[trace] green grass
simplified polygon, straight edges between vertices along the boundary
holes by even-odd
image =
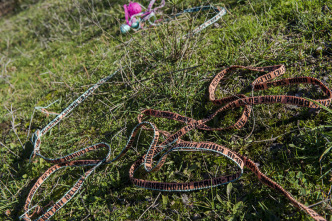
[[[29,164],[32,147],[30,139],[33,132],[45,126],[54,116],[47,116],[33,109],[37,106],[45,106],[59,99],[49,110],[59,113],[89,87],[100,79],[112,73],[119,67],[124,68],[110,83],[103,86],[42,139],[42,154],[53,158],[62,156],[89,145],[99,142],[110,143],[115,156],[122,149],[132,129],[136,125],[139,112],[147,108],[171,111],[200,120],[218,108],[208,102],[207,89],[212,77],[226,66],[235,65],[263,66],[285,64],[286,72],[284,77],[299,76],[312,76],[322,80],[332,88],[331,60],[332,52],[332,4],[328,1],[288,1],[240,0],[210,1],[211,4],[227,7],[228,13],[221,20],[190,40],[175,40],[213,15],[203,12],[184,16],[167,24],[128,35],[120,35],[119,27],[125,21],[122,6],[126,1],[94,0],[52,0],[18,0],[19,6],[12,13],[0,18],[0,128],[1,138],[0,191],[0,220],[16,220],[23,211],[23,205],[29,192],[36,179],[52,165],[37,157]],[[128,170],[137,157],[145,152],[151,137],[151,133],[142,131],[139,141],[134,145],[137,151],[132,150],[121,160],[110,165],[100,167],[85,183],[78,195],[51,219],[59,220],[160,220],[312,220],[305,213],[292,206],[286,198],[260,183],[253,173],[246,169],[241,179],[225,186],[186,193],[169,193],[144,190],[133,186],[129,180]],[[185,140],[200,141],[209,141],[221,144],[247,156],[259,164],[262,171],[284,187],[300,202],[311,205],[331,198],[332,132],[327,126],[332,125],[332,114],[325,110],[318,111],[276,104],[254,106],[254,115],[243,129],[226,132],[206,132],[195,129],[185,136]],[[233,171],[234,165],[230,161],[212,154],[179,152],[171,154],[160,172],[141,176],[147,179],[172,182],[199,180]],[[51,200],[56,201],[73,185],[86,168],[64,169],[52,175],[35,197],[33,202],[44,206]],[[247,71],[237,71],[218,87],[218,97],[242,92],[251,94],[243,89],[260,74]],[[322,97],[315,87],[299,86],[269,89],[255,94],[297,94],[315,99]],[[204,1],[168,1],[163,10],[166,15],[190,7],[209,4]],[[220,127],[234,123],[241,113],[239,109],[216,117],[209,125]],[[311,207],[328,220],[332,220],[332,204],[330,200]],[[151,119],[159,128],[173,132],[181,128],[181,124],[169,120]],[[197,65],[201,66],[191,70],[167,74],[161,74]],[[103,154],[99,153],[87,157],[102,158]]]

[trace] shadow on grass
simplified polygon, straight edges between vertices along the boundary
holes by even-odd
[[[25,143],[25,149],[21,152],[20,153],[20,158],[16,158],[16,159],[11,166],[17,170],[19,178],[20,176],[21,178],[23,174],[28,174],[31,170],[32,165],[29,162],[27,165],[27,159],[28,161],[33,150],[33,146],[31,142],[29,141]],[[17,197],[18,201],[14,206],[13,208],[14,210],[11,216],[14,220],[19,220],[19,216],[22,215],[20,212],[23,208],[29,192],[39,177],[37,177],[30,181],[20,190],[20,192]]]

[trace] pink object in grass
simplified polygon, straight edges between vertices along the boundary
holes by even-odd
[[[128,12],[130,16],[137,14],[142,12],[142,9],[140,4],[136,2],[130,2],[128,6]]]
[[[131,25],[129,21],[132,16],[134,15],[142,12],[142,9],[140,4],[136,2],[130,2],[127,7],[127,5],[122,6],[124,7],[125,14],[125,18],[128,25]],[[133,22],[135,22],[134,20]]]

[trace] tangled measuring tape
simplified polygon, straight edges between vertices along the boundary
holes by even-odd
[[[157,10],[164,6],[165,2],[163,0],[160,6],[154,9],[152,7],[154,0],[149,4],[148,10],[145,13],[141,12],[141,4],[134,2],[128,5],[124,5],[125,12],[125,16],[127,24],[124,24],[120,26],[121,33],[124,34],[130,31],[130,27],[134,30],[138,30],[144,27],[144,23],[149,20],[150,25],[154,26],[158,24],[168,22],[172,19],[186,13],[192,13],[200,11],[208,10],[212,9],[217,13],[214,17],[205,22],[188,34],[183,37],[186,38],[193,36],[217,21],[226,14],[226,9],[222,7],[205,6],[190,8],[176,14],[170,18],[163,21],[160,18],[158,21],[155,15],[156,10]],[[152,17],[155,18],[154,22],[150,22]]]
[[[188,9],[176,14],[177,15],[170,17],[172,18],[177,17],[185,13],[191,13],[203,10],[206,10],[213,9],[217,14],[213,17],[199,26],[189,33],[182,38],[186,38],[191,37],[194,35],[200,32],[217,21],[223,16],[226,14],[226,9],[222,7],[216,6],[218,7],[208,6],[204,6],[200,7],[196,7]],[[167,21],[171,20],[169,19],[165,20]]]
[[[276,190],[288,198],[293,205],[307,212],[314,220],[321,221],[326,220],[313,210],[298,201],[288,192],[278,184],[262,173],[254,162],[248,158],[237,153],[223,146],[210,142],[190,142],[182,140],[181,137],[193,129],[200,129],[210,131],[218,130],[219,131],[228,130],[234,128],[239,129],[243,127],[249,119],[253,104],[271,104],[278,103],[294,105],[302,107],[321,108],[309,99],[294,96],[284,95],[278,95],[256,96],[250,97],[243,95],[236,95],[220,99],[216,99],[215,94],[216,89],[219,83],[227,73],[235,69],[247,69],[252,71],[269,72],[259,77],[251,84],[254,90],[263,90],[277,86],[284,86],[298,84],[310,84],[319,86],[327,98],[315,100],[319,103],[325,106],[330,106],[332,99],[332,92],[326,85],[316,78],[310,77],[301,77],[289,78],[272,81],[271,80],[286,73],[284,65],[276,65],[278,66],[258,67],[232,66],[223,70],[214,77],[209,87],[209,97],[210,101],[217,105],[224,105],[206,118],[201,120],[197,120],[177,114],[172,112],[149,109],[143,111],[138,117],[139,124],[134,128],[128,140],[126,145],[118,156],[110,160],[110,148],[108,144],[104,143],[96,144],[85,148],[63,157],[55,159],[49,159],[40,154],[41,137],[58,123],[90,95],[101,85],[112,78],[116,72],[109,76],[101,80],[91,87],[71,104],[43,129],[35,131],[34,140],[34,150],[33,154],[41,157],[47,161],[55,164],[44,173],[37,181],[30,191],[24,207],[24,213],[20,218],[27,221],[42,211],[41,207],[37,205],[30,207],[34,195],[43,182],[52,174],[58,170],[65,167],[80,166],[92,166],[75,184],[67,193],[36,220],[46,220],[53,216],[57,211],[70,201],[82,186],[86,178],[101,165],[113,162],[124,156],[131,147],[140,128],[142,128],[153,131],[154,135],[146,154],[142,156],[130,167],[129,174],[130,179],[136,186],[147,189],[162,191],[189,191],[202,189],[220,185],[235,181],[242,175],[245,166],[252,171],[262,183]],[[139,179],[134,176],[136,170],[142,165],[147,172],[157,171],[163,166],[166,161],[168,154],[174,151],[204,151],[218,153],[232,160],[240,169],[237,173],[216,178],[184,183],[168,183]],[[204,124],[213,119],[217,114],[232,109],[243,106],[244,108],[242,115],[236,123],[226,128],[212,128]],[[166,131],[158,130],[154,124],[143,120],[144,116],[150,116],[178,121],[187,124],[185,126],[173,134]],[[88,152],[97,150],[101,148],[108,148],[109,150],[105,158],[101,160],[71,160],[83,155]],[[158,143],[160,133],[167,137],[164,142]],[[28,214],[33,211],[31,215]]]

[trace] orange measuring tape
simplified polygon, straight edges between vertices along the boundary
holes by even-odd
[[[252,171],[262,183],[276,190],[280,193],[287,197],[294,206],[305,211],[314,219],[318,221],[326,220],[313,210],[296,200],[293,196],[277,183],[272,180],[260,171],[256,164],[250,159],[235,152],[224,146],[210,142],[191,142],[182,140],[181,137],[193,129],[199,129],[209,131],[224,131],[232,129],[240,129],[245,125],[249,118],[252,110],[252,106],[258,104],[269,104],[280,103],[312,108],[320,108],[320,106],[308,99],[294,96],[284,95],[275,95],[257,96],[249,97],[241,94],[219,99],[216,99],[215,94],[217,86],[226,74],[235,69],[244,69],[267,73],[259,77],[251,84],[254,90],[263,90],[277,86],[284,86],[298,84],[310,84],[319,86],[327,98],[315,100],[317,102],[325,106],[330,106],[332,99],[332,93],[330,89],[318,79],[311,77],[301,77],[289,78],[272,81],[271,80],[286,73],[284,65],[276,65],[278,66],[258,67],[232,66],[225,69],[216,75],[209,86],[209,97],[210,101],[217,105],[224,105],[212,114],[201,120],[197,120],[171,112],[150,109],[142,111],[138,118],[139,123],[133,130],[128,140],[126,145],[118,156],[110,160],[110,148],[108,144],[102,143],[96,144],[60,158],[54,159],[49,159],[40,154],[41,137],[68,114],[88,96],[102,84],[112,78],[114,74],[101,80],[78,98],[43,129],[36,131],[34,138],[34,150],[33,154],[41,157],[50,162],[55,163],[55,165],[48,169],[37,181],[30,191],[24,207],[24,213],[20,218],[24,220],[31,220],[37,214],[40,216],[34,220],[47,220],[52,216],[69,201],[70,201],[83,185],[84,181],[95,169],[101,165],[111,163],[124,156],[131,147],[140,128],[153,131],[154,135],[146,154],[140,157],[134,163],[129,170],[130,179],[136,186],[147,189],[172,192],[175,191],[190,191],[213,187],[229,183],[239,179],[243,172],[244,166]],[[239,167],[239,171],[233,174],[205,180],[182,183],[170,183],[151,181],[135,178],[134,174],[139,167],[143,166],[147,172],[157,171],[165,164],[168,154],[174,151],[204,151],[218,153],[230,159]],[[30,205],[37,190],[48,177],[59,169],[73,166],[92,166],[63,197],[50,207],[41,215],[41,207],[37,205],[31,207]],[[206,125],[206,123],[222,112],[239,107],[244,107],[243,113],[236,123],[228,127],[222,128],[212,128]],[[172,134],[166,131],[158,130],[154,124],[143,120],[144,116],[150,116],[178,121],[186,124],[183,128]],[[71,160],[83,155],[88,152],[97,150],[101,148],[108,148],[109,152],[103,160]],[[165,141],[159,143],[159,134],[166,136]]]

